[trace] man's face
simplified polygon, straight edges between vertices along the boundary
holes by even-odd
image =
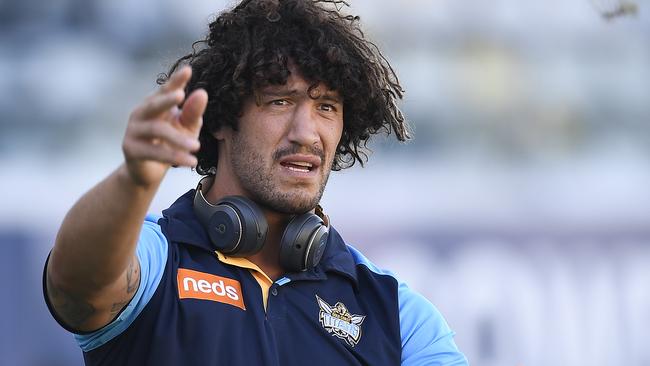
[[[225,168],[231,172],[234,187],[258,203],[279,212],[294,214],[309,211],[317,205],[323,193],[343,129],[343,103],[339,94],[322,84],[309,91],[311,83],[302,78],[293,68],[286,84],[269,86],[257,91],[257,96],[245,100],[237,131],[224,131],[224,149],[220,150],[219,169]]]

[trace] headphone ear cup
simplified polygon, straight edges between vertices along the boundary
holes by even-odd
[[[233,256],[242,257],[252,255],[260,251],[264,244],[268,229],[268,225],[262,212],[256,204],[246,197],[240,196],[228,196],[221,200],[222,203],[232,206],[239,212],[242,225],[241,243],[226,254]]]
[[[264,216],[260,209],[250,200],[241,196],[228,196],[219,201],[215,206],[215,210],[210,217],[207,229],[209,235],[212,242],[216,248],[225,254],[238,257],[248,256],[256,253],[260,251],[264,243],[268,229],[268,225]]]
[[[320,217],[311,213],[308,213],[296,216],[289,222],[283,234],[280,245],[280,264],[285,270],[293,272],[303,271],[315,267],[321,259],[325,249],[329,232],[328,228]]]
[[[242,241],[242,236],[243,226],[240,213],[233,207],[227,204],[219,204],[214,206],[211,214],[208,218],[205,228],[212,243],[216,249],[224,253],[229,253],[238,248]]]

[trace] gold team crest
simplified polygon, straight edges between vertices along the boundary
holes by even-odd
[[[360,340],[362,333],[360,325],[364,320],[366,316],[351,314],[343,303],[337,302],[333,307],[316,295],[316,298],[320,308],[319,316],[319,320],[321,324],[328,332],[345,341],[353,348]]]

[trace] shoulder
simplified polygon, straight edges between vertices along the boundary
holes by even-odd
[[[143,262],[153,260],[160,260],[167,257],[168,247],[168,242],[158,223],[160,216],[148,214],[143,223],[136,249],[136,253],[140,261],[142,267]]]
[[[453,340],[454,333],[450,328],[442,315],[436,307],[423,296],[410,288],[392,272],[378,267],[354,247],[347,245],[356,265],[364,267],[376,276],[392,279],[396,285],[399,313],[400,334],[402,349],[402,365],[422,365],[426,364],[455,365],[466,365],[467,361],[463,354],[459,352]]]

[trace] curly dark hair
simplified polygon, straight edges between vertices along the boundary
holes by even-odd
[[[399,141],[410,139],[408,126],[396,102],[404,92],[393,69],[374,43],[366,39],[359,25],[359,17],[340,14],[341,6],[349,6],[345,1],[329,0],[245,0],[229,11],[223,12],[209,24],[209,32],[205,39],[193,43],[193,52],[182,57],[174,63],[167,74],[161,74],[156,82],[162,85],[181,64],[189,64],[194,71],[186,89],[187,94],[198,88],[204,88],[210,97],[204,116],[204,123],[199,138],[201,147],[197,154],[198,162],[196,169],[200,175],[214,174],[218,162],[217,142],[212,134],[226,124],[236,130],[244,99],[266,85],[285,84],[290,73],[288,64],[292,63],[314,87],[321,82],[340,93],[343,99],[344,126],[332,168],[338,170],[352,166],[357,160],[363,166],[370,136],[383,130],[388,134],[394,133]]]

